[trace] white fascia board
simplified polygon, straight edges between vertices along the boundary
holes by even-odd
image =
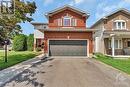
[[[44,32],[42,32],[37,29],[35,29],[34,32],[34,38],[40,38],[44,39]]]

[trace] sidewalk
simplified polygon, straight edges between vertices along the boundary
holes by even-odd
[[[42,55],[37,56],[34,58],[23,62],[8,68],[1,71],[0,72],[0,87],[2,87],[2,85],[3,85],[7,82],[14,78],[16,76],[21,73],[25,70],[29,68],[34,64],[40,62],[42,58],[43,59],[44,58],[44,54],[40,54]]]

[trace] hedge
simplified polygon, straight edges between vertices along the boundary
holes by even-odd
[[[33,45],[34,41],[34,36],[35,35],[31,34],[28,36],[27,43],[27,50],[29,51],[33,51],[34,43]]]
[[[14,38],[13,45],[13,50],[16,51],[23,51],[27,50],[27,36],[22,34],[18,35],[17,34]]]

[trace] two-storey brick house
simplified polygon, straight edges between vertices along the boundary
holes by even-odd
[[[126,56],[126,58],[129,54],[130,56],[130,12],[126,9],[118,9],[118,10],[104,17],[99,20],[93,25],[92,26],[91,28],[97,29],[100,31],[95,32],[94,36],[95,40],[94,38],[95,45],[94,46],[95,52],[99,52],[104,54],[113,56],[114,57],[119,57]]]
[[[88,19],[89,15],[89,14],[83,11],[78,9],[67,5],[49,12],[44,15],[48,18],[48,23],[31,23],[33,24],[35,28],[35,32],[34,34],[35,38],[34,43],[35,46],[33,47],[35,48],[38,46],[42,46],[44,42],[44,53],[48,55],[49,56],[90,56],[93,52],[93,37],[92,37],[94,30],[86,28],[86,20]]]

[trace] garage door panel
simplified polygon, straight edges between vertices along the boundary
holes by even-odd
[[[49,55],[52,56],[87,56],[87,41],[77,41],[79,40],[73,41],[61,41],[63,40],[59,41],[55,40],[56,41],[50,41],[49,46]]]

